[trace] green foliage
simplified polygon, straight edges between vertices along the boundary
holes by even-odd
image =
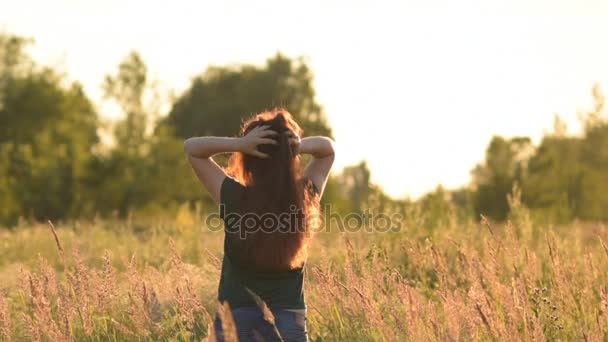
[[[608,116],[605,112],[605,99],[597,86],[593,90],[595,101],[594,108],[585,119],[585,136],[581,143],[580,151],[582,168],[582,175],[583,191],[581,195],[580,217],[595,220],[608,220]]]
[[[340,177],[336,181],[336,186],[339,191],[336,197],[341,197],[347,199],[348,204],[344,209],[351,212],[362,212],[371,192],[372,185],[370,181],[371,173],[365,161],[363,161],[356,165],[345,167]]]
[[[306,135],[319,135],[332,136],[322,107],[316,102],[311,72],[303,59],[291,60],[278,53],[274,58],[269,59],[264,67],[246,65],[235,67],[211,67],[202,75],[195,78],[191,87],[176,101],[165,122],[169,126],[173,127],[178,137],[187,138],[192,136],[211,135],[232,136],[237,133],[242,120],[254,114],[275,106],[285,106],[301,125]]]
[[[567,222],[581,213],[580,204],[582,189],[582,167],[578,161],[580,157],[580,139],[571,137],[547,136],[542,141],[537,151],[530,161],[528,167],[528,176],[522,185],[525,190],[523,199],[527,206],[536,211],[537,216],[546,220],[550,220],[561,223]]]
[[[525,176],[526,164],[533,150],[532,143],[528,137],[518,137],[507,140],[499,136],[495,136],[490,143],[486,151],[486,159],[484,165],[478,165],[473,172],[473,181],[476,188],[474,199],[474,206],[476,214],[483,214],[491,218],[498,220],[503,220],[507,217],[508,211],[507,195],[510,193],[514,183],[520,183]]]
[[[37,220],[118,215],[124,218],[134,213],[153,216],[164,211],[176,213],[184,203],[207,212],[217,209],[190,169],[182,149],[183,138],[199,135],[235,135],[242,120],[255,113],[276,106],[285,106],[302,125],[306,135],[332,135],[322,106],[316,101],[312,73],[303,58],[291,60],[279,53],[261,65],[213,66],[193,79],[191,86],[173,102],[168,115],[161,115],[160,95],[155,82],[150,79],[144,59],[135,52],[129,53],[114,72],[105,77],[103,84],[106,99],[114,102],[122,110],[123,118],[113,123],[101,121],[95,108],[78,83],[70,81],[52,69],[38,66],[24,50],[30,40],[0,32],[0,224],[14,226],[20,218],[32,218]],[[369,209],[403,213],[424,213],[424,219],[417,223],[432,231],[455,219],[462,222],[473,216],[479,218],[481,214],[499,222],[513,216],[508,196],[516,184],[521,190],[521,206],[529,208],[531,218],[541,222],[565,223],[575,219],[608,221],[608,125],[604,97],[598,85],[593,88],[594,103],[591,110],[581,116],[584,129],[583,136],[567,136],[565,123],[556,116],[554,132],[545,136],[536,148],[528,137],[506,138],[495,136],[487,147],[485,161],[472,171],[472,186],[453,191],[440,188],[415,201],[390,199],[381,188],[371,182],[371,172],[365,162],[346,167],[341,173],[330,176],[322,204],[331,204],[332,212],[360,214]],[[110,142],[102,144],[99,136],[110,137]],[[226,157],[218,156],[219,164],[225,163]]]
[[[15,223],[19,216],[30,216],[37,219],[60,218],[79,215],[82,208],[82,181],[87,172],[85,166],[91,155],[91,147],[98,141],[97,132],[97,116],[93,106],[78,83],[67,84],[63,78],[50,69],[35,67],[23,53],[23,45],[27,41],[15,37],[0,35],[1,66],[0,109],[0,177],[3,186],[0,192],[0,222]]]
[[[150,174],[154,167],[154,161],[149,156],[151,149],[147,126],[151,124],[153,113],[144,103],[144,96],[150,85],[147,76],[147,68],[141,57],[133,51],[119,64],[117,75],[107,75],[104,84],[105,96],[118,104],[125,117],[115,125],[113,132],[115,146],[107,156],[99,156],[92,164],[97,171],[93,175],[102,177],[91,179],[92,188],[97,190],[90,195],[95,197],[94,203],[102,203],[102,207],[96,208],[103,213],[116,209],[118,214],[124,217],[135,207],[145,205],[155,197],[152,188],[146,180],[154,180]]]
[[[465,217],[459,217],[459,212],[457,212],[457,208],[463,210],[467,207],[464,203],[462,207],[457,207],[453,198],[454,194],[448,191],[441,186],[439,186],[433,191],[423,196],[417,203],[419,206],[419,210],[424,217],[424,227],[430,231],[443,228],[451,223],[450,221],[453,220],[463,219]]]
[[[522,204],[531,209],[533,218],[542,222],[565,223],[575,219],[602,221],[608,220],[608,136],[608,122],[605,111],[605,100],[597,85],[593,89],[594,106],[592,110],[582,116],[584,131],[584,136],[567,136],[565,124],[556,116],[554,133],[545,135],[537,148],[533,148],[528,138],[516,138],[509,140],[499,137],[494,137],[487,149],[485,164],[477,167],[473,172],[473,177],[476,188],[474,196],[476,215],[483,214],[496,220],[505,220],[510,210],[506,198],[515,184],[521,186]]]

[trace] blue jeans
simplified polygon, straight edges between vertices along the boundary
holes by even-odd
[[[294,341],[308,341],[308,337],[306,327],[306,318],[304,314],[294,312],[282,309],[271,309],[275,319],[275,326],[265,320],[262,311],[257,307],[240,307],[231,310],[235,323],[239,342],[253,341],[257,341],[255,332],[266,341],[284,341],[289,342]],[[214,322],[214,327],[218,342],[224,342],[221,320],[217,316]]]

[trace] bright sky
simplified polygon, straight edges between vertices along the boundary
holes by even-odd
[[[261,1],[41,0],[0,1],[0,29],[16,34],[36,38],[31,53],[38,62],[61,68],[72,79],[81,81],[94,101],[101,105],[101,84],[105,74],[115,72],[119,62],[133,49],[141,53],[153,77],[178,94],[188,87],[191,79],[211,64],[246,63],[261,64],[279,50],[290,57],[306,56],[314,73],[319,102],[325,106],[338,146],[337,169],[366,158],[372,171],[372,179],[392,195],[416,197],[440,184],[450,188],[468,183],[472,166],[483,159],[485,148],[493,134],[531,136],[537,142],[544,131],[552,129],[554,113],[559,113],[569,124],[570,132],[578,132],[577,110],[591,107],[590,88],[597,81],[608,94],[608,0],[472,0],[460,1],[438,0],[396,1]]]

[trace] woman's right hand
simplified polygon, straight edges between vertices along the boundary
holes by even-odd
[[[260,152],[257,148],[258,145],[265,144],[279,144],[276,140],[268,137],[273,136],[279,134],[275,131],[270,129],[268,125],[254,127],[249,133],[241,138],[241,146],[240,151],[247,154],[261,158],[266,158],[270,157],[267,154]]]

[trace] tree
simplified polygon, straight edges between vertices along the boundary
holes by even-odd
[[[133,51],[127,55],[119,65],[116,74],[106,76],[104,84],[105,98],[113,101],[118,104],[124,116],[114,127],[113,131],[114,145],[109,155],[99,155],[91,162],[89,184],[92,190],[91,195],[94,199],[95,207],[89,210],[106,213],[116,210],[122,216],[126,216],[134,208],[143,206],[154,200],[155,194],[151,185],[159,181],[150,177],[151,170],[155,167],[154,162],[148,158],[150,151],[150,135],[157,109],[145,102],[146,95],[153,92],[153,86],[150,82],[147,75],[147,67],[139,53]]]
[[[496,220],[504,220],[507,216],[509,209],[507,196],[511,191],[514,183],[521,183],[525,176],[527,168],[527,163],[534,150],[530,138],[526,137],[516,137],[508,140],[496,135],[491,141],[486,151],[486,156],[484,164],[478,166],[472,171],[475,190],[474,195],[474,208],[477,215],[482,214],[487,216]]]
[[[112,145],[100,148],[97,132],[101,127],[94,107],[78,83],[71,83],[51,69],[37,66],[24,51],[27,39],[0,33],[0,222],[12,224],[21,216],[43,219],[59,219],[84,215],[118,213],[123,217],[133,210],[174,207],[185,201],[212,202],[193,176],[183,152],[183,137],[200,134],[221,135],[236,135],[242,118],[273,106],[287,106],[308,134],[331,135],[323,110],[315,100],[311,73],[303,59],[291,60],[278,54],[262,67],[247,65],[236,67],[212,67],[195,79],[191,88],[176,101],[169,115],[158,124],[159,111],[157,90],[149,78],[146,64],[138,53],[132,51],[118,66],[117,71],[105,77],[103,86],[106,98],[116,103],[125,115],[112,127]]]
[[[546,221],[561,223],[567,222],[581,213],[582,175],[582,170],[580,162],[580,156],[581,138],[568,137],[557,134],[544,137],[536,152],[528,164],[528,177],[522,183],[522,200],[525,205]]]
[[[144,96],[146,91],[151,87],[147,75],[147,67],[139,54],[133,51],[119,64],[117,75],[107,75],[104,84],[105,98],[113,100],[119,105],[125,116],[123,120],[115,127],[114,134],[118,149],[129,156],[140,156],[145,154],[146,140],[146,134],[150,125],[153,124],[154,114],[152,110],[144,105]]]
[[[594,103],[593,109],[584,117],[585,136],[581,144],[581,152],[582,176],[583,188],[581,197],[580,217],[592,220],[608,220],[608,172],[608,118],[605,111],[605,97],[597,84],[593,87],[592,92]]]
[[[372,189],[372,185],[370,181],[371,173],[367,164],[364,160],[358,164],[345,167],[342,172],[340,177],[336,180],[336,184],[340,191],[339,196],[347,199],[347,200],[350,205],[347,209],[351,212],[361,212],[364,208]]]
[[[70,83],[50,69],[37,67],[22,50],[28,40],[6,35],[0,35],[0,135],[0,181],[2,185],[0,192],[0,220],[9,224],[14,223],[19,216],[29,216],[39,219],[59,219],[80,213],[82,201],[83,180],[86,174],[86,165],[89,158],[91,147],[97,143],[97,115],[93,106],[78,83]]]
[[[285,106],[301,125],[307,135],[331,135],[331,130],[327,123],[323,109],[315,100],[315,93],[312,84],[312,74],[302,58],[293,61],[278,53],[274,58],[269,59],[264,67],[257,67],[250,65],[227,67],[211,67],[202,75],[195,78],[190,88],[182,96],[178,98],[165,121],[166,124],[173,128],[177,136],[183,138],[204,135],[216,135],[231,136],[237,134],[242,120],[252,115],[275,106]]]

